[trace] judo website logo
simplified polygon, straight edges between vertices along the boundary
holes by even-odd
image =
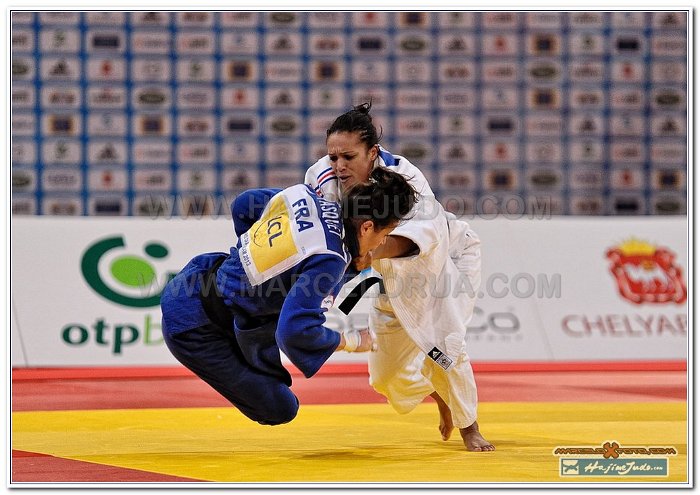
[[[109,301],[125,306],[137,308],[146,308],[158,306],[162,289],[169,280],[175,276],[176,272],[167,272],[162,283],[158,282],[156,271],[151,260],[160,260],[168,257],[169,251],[165,245],[155,242],[147,244],[144,248],[144,253],[147,258],[130,254],[125,254],[114,257],[109,261],[109,274],[117,286],[112,282],[106,282],[100,269],[100,263],[106,255],[116,249],[126,247],[123,236],[114,236],[95,242],[85,252],[81,260],[81,271],[85,280],[94,291]]]
[[[645,446],[623,447],[616,441],[607,441],[600,446],[556,447],[553,451],[553,455],[559,456],[559,473],[560,477],[607,476],[619,477],[621,476],[668,477],[669,456],[677,455],[676,447],[662,446]]]
[[[682,268],[675,263],[676,254],[664,247],[658,247],[646,242],[633,238],[608,250],[605,257],[611,262],[610,270],[617,284],[620,295],[635,304],[650,303],[671,303],[682,304],[687,300],[687,291],[683,278]]]

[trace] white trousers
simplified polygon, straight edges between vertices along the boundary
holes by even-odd
[[[454,427],[463,428],[470,426],[477,418],[477,394],[476,385],[465,342],[460,355],[453,366],[447,372],[415,345],[393,312],[389,298],[382,293],[377,298],[370,314],[369,323],[377,338],[377,351],[369,353],[369,364],[370,384],[376,391],[385,396],[396,411],[402,414],[410,412],[435,390],[450,408]],[[469,229],[466,242],[460,253],[455,253],[454,262],[461,273],[467,276],[475,294],[465,309],[465,327],[472,315],[481,277],[481,265],[480,242],[476,235]]]

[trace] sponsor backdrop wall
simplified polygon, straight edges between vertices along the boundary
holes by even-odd
[[[375,121],[383,130],[385,147],[421,167],[443,204],[462,213],[503,209],[508,197],[524,198],[518,208],[529,210],[546,201],[553,215],[684,214],[686,210],[687,157],[688,13],[684,12],[176,12],[13,12],[11,17],[12,83],[12,211],[19,215],[122,215],[187,214],[218,209],[226,196],[253,186],[283,187],[302,180],[304,170],[325,153],[325,131],[334,118],[354,104],[373,99]],[[489,193],[497,198],[484,204],[478,200]]]
[[[475,314],[465,335],[473,362],[686,360],[687,356],[687,224],[685,219],[562,218],[509,220],[501,217],[492,219],[466,218],[482,238],[483,282],[478,291]],[[134,218],[110,220],[87,218],[65,219],[14,218],[12,229],[12,282],[11,353],[13,366],[77,366],[165,365],[176,364],[162,341],[158,301],[164,282],[193,256],[206,251],[226,251],[235,240],[231,222],[224,219],[153,220]],[[328,314],[328,325],[336,330],[365,326],[371,297],[369,293],[348,317],[333,308]],[[337,362],[366,362],[366,355],[340,352],[330,359]],[[420,287],[412,288],[420,298]]]

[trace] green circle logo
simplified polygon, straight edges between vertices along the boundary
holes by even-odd
[[[111,301],[125,306],[141,308],[159,306],[162,289],[156,294],[152,294],[144,297],[136,297],[118,292],[107,285],[101,277],[98,269],[100,261],[105,254],[113,249],[126,247],[122,236],[115,236],[98,241],[89,247],[85,252],[81,260],[81,270],[84,278],[90,287],[103,297]],[[122,286],[132,289],[152,287],[158,280],[155,268],[147,259],[130,254],[126,254],[115,259],[110,263],[109,272],[112,278]],[[144,254],[153,259],[162,259],[167,257],[169,252],[166,246],[156,242],[152,242],[144,247]],[[175,276],[177,272],[166,272],[163,286]]]
[[[156,277],[155,271],[150,263],[140,258],[133,256],[123,256],[113,261],[110,267],[110,272],[114,279],[126,286],[131,287],[142,287],[151,285]]]

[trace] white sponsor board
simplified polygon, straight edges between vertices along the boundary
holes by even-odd
[[[11,359],[12,365],[18,367],[27,366],[26,357],[24,353],[24,346],[22,341],[21,334],[17,321],[15,313],[14,305],[10,306],[11,320],[11,340],[12,344],[11,349]]]
[[[685,218],[566,218],[542,219],[467,219],[482,239],[483,283],[476,293],[476,310],[466,332],[469,353],[474,362],[686,360],[687,356],[687,224]],[[12,295],[14,305],[11,340],[13,366],[73,366],[168,365],[177,363],[162,342],[158,297],[168,274],[177,272],[196,254],[214,251],[226,252],[235,242],[231,221],[223,217],[216,219],[181,219],[13,218]],[[336,308],[354,283],[346,285],[327,315],[327,326],[337,330],[365,327],[373,293],[368,293],[347,317]],[[366,362],[366,355],[340,352],[330,358],[336,362]],[[135,271],[148,275],[136,280]]]
[[[687,223],[683,218],[569,218],[543,220],[496,220],[471,222],[482,239],[483,272],[481,295],[476,304],[487,314],[502,312],[515,315],[520,324],[518,330],[510,340],[492,324],[479,340],[474,319],[467,333],[470,353],[474,360],[513,361],[545,358],[554,361],[615,361],[687,359]]]
[[[163,342],[160,327],[161,314],[157,301],[157,294],[169,272],[177,272],[197,253],[211,251],[227,251],[235,239],[231,223],[221,220],[188,221],[176,219],[165,221],[131,218],[106,220],[93,218],[62,219],[53,221],[41,218],[13,219],[13,267],[12,292],[28,366],[62,366],[83,365],[100,366],[176,364]],[[151,291],[138,285],[146,280],[128,280],[129,263],[139,266],[150,265],[156,277]],[[41,240],[51,239],[49,250]],[[88,278],[104,295],[88,284]]]

